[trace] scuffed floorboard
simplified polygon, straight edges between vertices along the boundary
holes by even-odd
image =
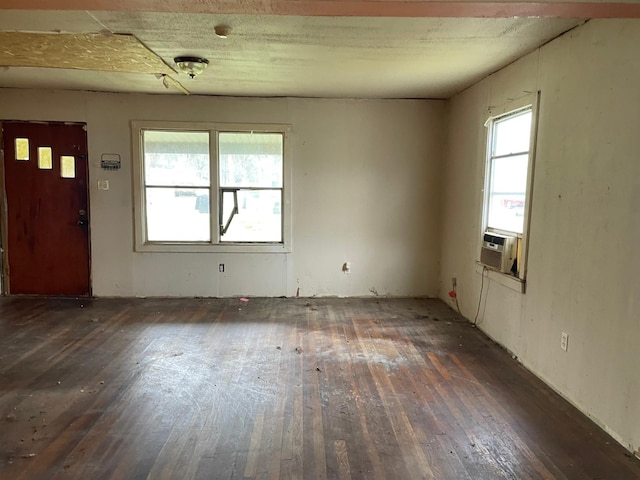
[[[0,478],[23,479],[73,478],[288,479],[436,479],[440,480],[551,479],[640,479],[640,462],[518,364],[510,356],[438,300],[412,299],[237,299],[118,299],[80,300],[5,298],[0,300]]]

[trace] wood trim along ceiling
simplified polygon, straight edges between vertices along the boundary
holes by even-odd
[[[233,0],[204,0],[196,2],[188,0],[3,0],[0,9],[37,10],[121,11],[226,14],[325,16],[422,17],[462,17],[485,18],[537,17],[560,18],[640,18],[640,3],[595,0],[587,1],[556,1],[552,0],[533,2],[521,1],[439,1],[417,0],[410,1],[396,0],[247,0],[240,2]]]

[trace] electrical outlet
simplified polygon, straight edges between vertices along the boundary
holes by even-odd
[[[219,265],[219,271],[220,273],[224,273],[225,269],[225,265],[222,263],[220,264]]]
[[[560,345],[562,350],[567,351],[568,351],[568,337],[569,339],[568,333],[564,332],[562,332],[561,335],[561,341]]]
[[[343,273],[347,274],[351,273],[351,263],[349,262],[345,262],[342,267],[342,269]]]

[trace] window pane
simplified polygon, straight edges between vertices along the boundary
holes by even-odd
[[[209,149],[209,132],[201,132],[150,131],[143,131],[145,184],[157,186],[201,186],[206,187],[210,186]]]
[[[220,166],[220,187],[272,187],[281,188],[283,183],[283,135],[279,133],[249,133],[223,132],[218,135]]]
[[[488,227],[519,233],[523,233],[524,212],[526,193],[528,162],[528,155],[521,155],[517,156],[493,159],[491,167],[491,178],[488,214]]]
[[[520,156],[506,157],[493,159],[491,169],[491,192],[510,193],[514,192],[524,194],[526,193],[527,177],[528,155],[518,155]]]
[[[241,190],[237,192],[238,198],[238,213],[233,219],[226,234],[220,238],[222,242],[282,242],[281,209],[282,190]],[[223,221],[226,222],[234,205],[232,193],[228,192],[224,194]]]
[[[61,156],[60,159],[61,177],[66,178],[75,178],[75,156]]]
[[[494,131],[493,156],[507,155],[513,153],[529,152],[532,113],[530,109],[522,113],[494,122]]]
[[[208,204],[209,198],[209,188],[191,189],[157,188],[146,188],[147,241],[210,241],[210,220]]]
[[[15,156],[17,161],[29,161],[29,138],[15,138]]]
[[[38,167],[41,169],[53,169],[52,154],[52,147],[38,147]]]

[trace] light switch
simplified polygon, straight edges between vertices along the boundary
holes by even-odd
[[[97,182],[97,186],[98,190],[109,190],[109,180],[98,180]]]

